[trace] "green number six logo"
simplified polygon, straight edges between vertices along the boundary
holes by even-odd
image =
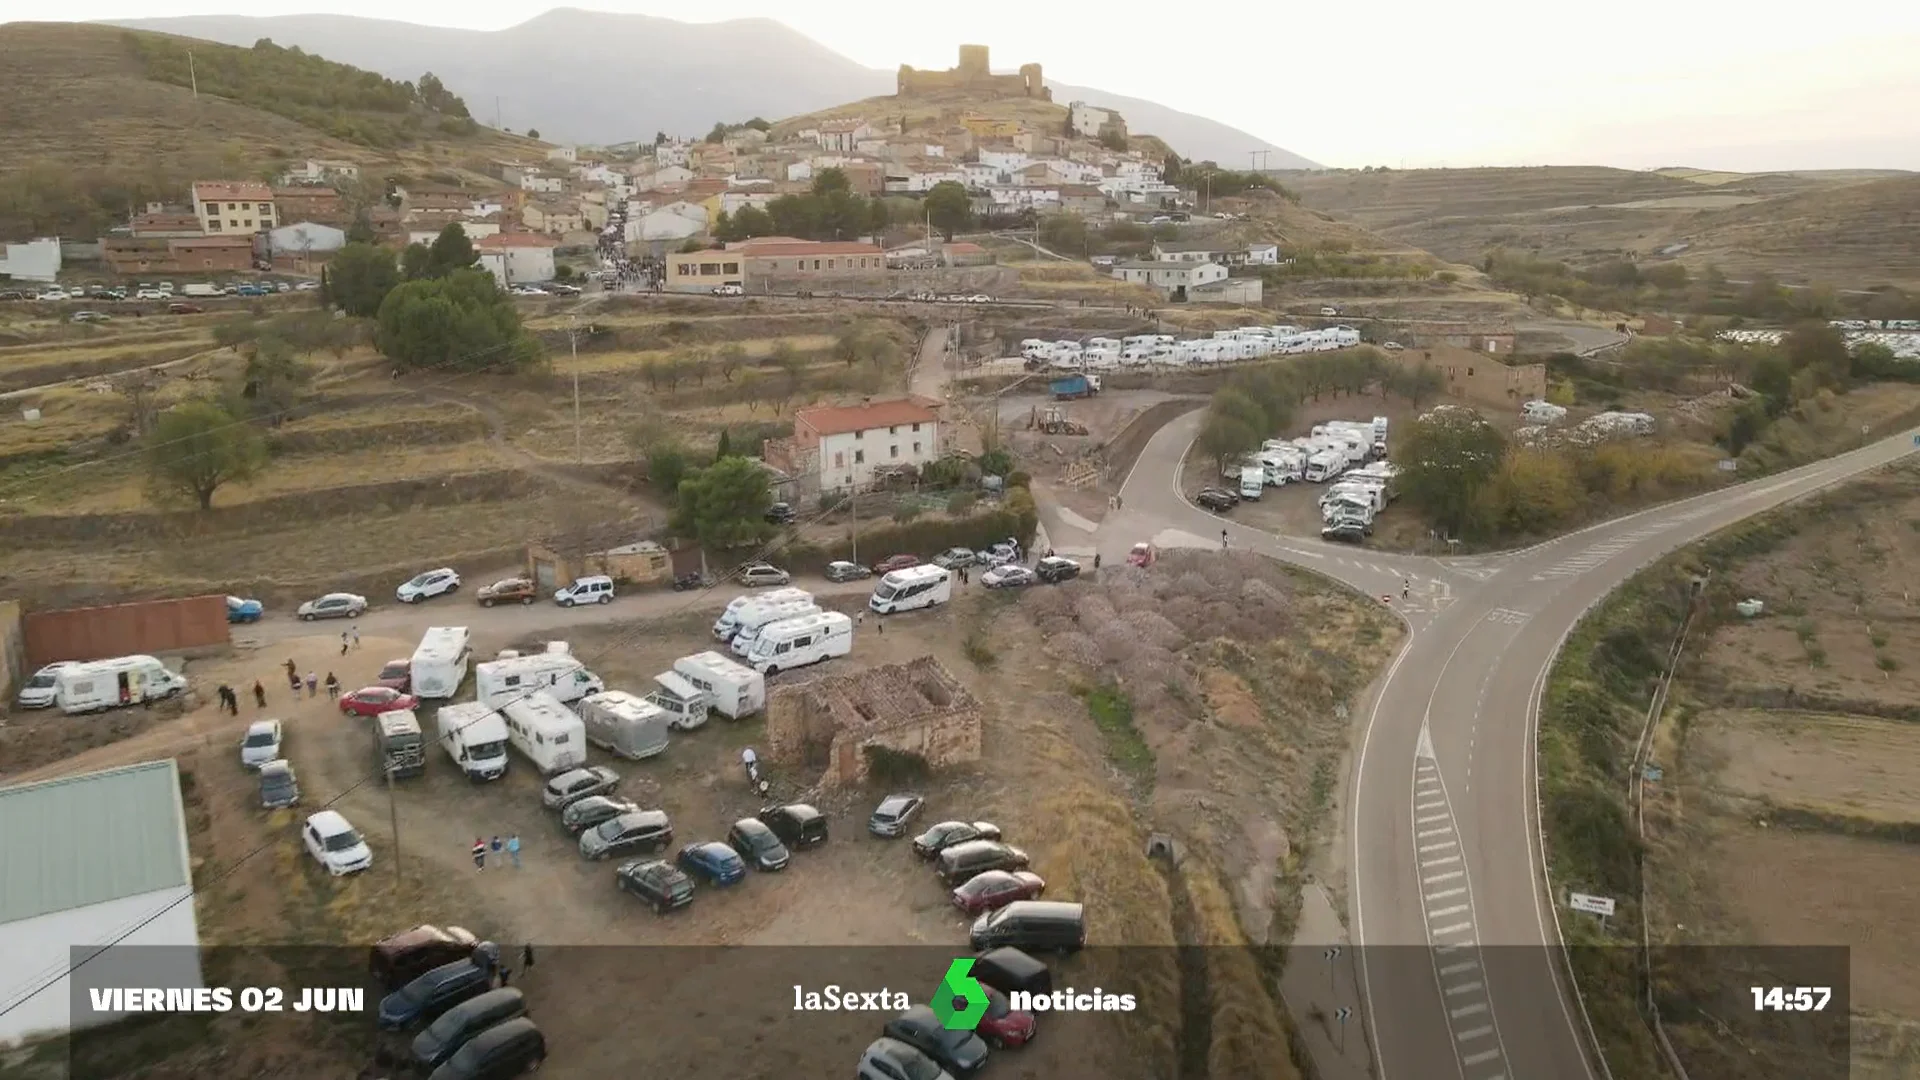
[[[961,958],[952,961],[935,994],[930,1007],[946,1029],[970,1031],[976,1028],[987,1012],[989,1000],[981,984],[969,974],[974,962],[972,958]]]

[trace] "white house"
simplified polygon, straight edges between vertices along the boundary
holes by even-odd
[[[1038,210],[1058,209],[1060,204],[1060,190],[1058,186],[1043,187],[1035,186],[994,186],[987,190],[992,209],[996,212],[1016,212],[1029,209]]]
[[[474,245],[479,255],[479,265],[490,272],[502,287],[518,284],[533,284],[552,281],[555,275],[555,249],[559,242],[551,237],[533,233],[515,232],[497,234],[477,241]]]
[[[826,121],[817,128],[816,142],[822,149],[850,153],[855,152],[859,141],[872,137],[875,133],[863,119]]]
[[[9,276],[16,280],[53,282],[62,268],[60,241],[57,237],[35,239],[24,243],[6,243],[3,248],[4,256],[0,258],[0,275]]]
[[[572,165],[577,161],[577,150],[573,147],[555,147],[548,150],[546,155],[547,161],[561,163]]]
[[[312,222],[299,222],[274,229],[269,232],[269,250],[272,255],[289,255],[302,256],[336,252],[346,245],[346,232],[337,228]],[[424,242],[431,245],[434,233]]]
[[[813,174],[812,162],[803,160],[789,163],[786,167],[786,179],[790,182],[810,181]]]
[[[907,466],[921,467],[940,458],[939,423],[933,402],[915,398],[902,398],[849,406],[825,406],[802,409],[794,414],[794,437],[787,441],[785,465],[770,459],[769,463],[793,476],[812,474],[822,492],[871,485],[879,468]]]
[[[691,182],[696,175],[690,170],[682,165],[666,165],[648,174],[638,175],[633,179],[637,190],[680,188]]]
[[[498,221],[458,221],[448,223],[459,226],[469,239],[475,241],[498,235],[502,231]],[[408,244],[419,243],[431,246],[442,230],[436,229],[428,230],[413,230],[408,233]]]
[[[905,178],[904,192],[925,193],[942,182],[956,182],[968,187],[973,187],[966,172],[956,170],[910,171]]]
[[[1246,247],[1244,261],[1248,265],[1278,265],[1280,261],[1278,245],[1273,243],[1251,243]]]
[[[1069,106],[1070,113],[1069,118],[1072,129],[1076,134],[1086,138],[1098,138],[1104,127],[1113,120],[1114,114],[1107,110],[1094,107],[1080,101],[1074,101]]]
[[[353,162],[324,159],[306,159],[302,164],[290,167],[281,177],[283,185],[318,184],[333,180],[358,180],[360,172],[359,166]]]
[[[642,242],[652,243],[677,242],[700,235],[708,228],[705,208],[689,203],[677,203],[626,220],[624,240],[629,243]]]
[[[0,866],[5,868],[0,895],[0,1045],[114,1020],[125,1014],[92,1013],[88,989],[121,986],[197,989],[203,985],[185,814],[176,762],[170,759],[0,789]],[[108,947],[76,970],[74,952],[91,947]]]
[[[1200,238],[1200,240],[1156,240],[1151,250],[1155,261],[1182,263],[1226,262],[1227,246]]]
[[[1136,261],[1116,264],[1112,276],[1127,282],[1146,285],[1159,289],[1171,300],[1186,300],[1191,289],[1229,278],[1229,272],[1225,266],[1209,262]]]
[[[660,167],[684,167],[689,162],[691,143],[681,140],[671,140],[654,147],[655,163]]]

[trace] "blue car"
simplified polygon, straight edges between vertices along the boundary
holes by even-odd
[[[264,607],[261,601],[254,599],[244,599],[228,595],[227,602],[227,615],[229,623],[237,624],[257,622],[263,615]]]
[[[381,1000],[378,1012],[378,1026],[383,1030],[402,1030],[432,1022],[455,1005],[493,989],[493,971],[471,959],[462,959],[431,969]],[[476,955],[488,943],[476,947]]]
[[[730,885],[744,879],[746,872],[746,865],[740,856],[728,845],[717,841],[693,844],[682,848],[678,855],[679,865],[690,874],[704,879],[716,886]]]

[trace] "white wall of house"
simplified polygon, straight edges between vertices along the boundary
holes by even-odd
[[[917,425],[903,424],[893,428],[881,427],[859,432],[823,436],[820,441],[818,458],[822,491],[872,483],[876,467],[907,465],[922,466],[939,458],[938,422],[928,421]]]
[[[979,164],[989,165],[1001,171],[1011,172],[1032,163],[1026,152],[1016,151],[982,150],[977,155]]]
[[[6,243],[0,251],[0,273],[19,280],[50,282],[55,280],[62,267],[61,247],[58,237],[36,239],[22,243]]]
[[[973,187],[966,172],[955,170],[910,173],[906,178],[906,192],[928,192],[939,183],[948,181],[957,182],[969,187]]]
[[[786,166],[786,179],[790,182],[809,181],[813,176],[813,167],[810,161],[798,161],[790,163]]]
[[[86,1000],[85,987],[139,986],[199,988],[202,984],[192,887],[180,886],[20,920],[0,926],[0,1027],[0,1047],[27,1036],[68,1030],[73,1020],[71,1001],[76,990]],[[164,952],[148,949],[111,949],[86,964],[74,977],[62,977],[36,993],[32,992],[72,966],[72,948],[108,944],[123,934],[128,935],[116,944],[124,946],[171,946]],[[103,1022],[114,1017],[95,1017],[93,1022]]]
[[[1278,245],[1267,243],[1256,243],[1248,246],[1245,262],[1250,265],[1279,265]]]
[[[272,230],[269,234],[271,252],[276,255],[287,254],[313,254],[337,251],[346,245],[345,231],[333,227],[311,222],[299,222]]]
[[[1106,110],[1093,107],[1084,102],[1077,101],[1070,104],[1070,124],[1075,133],[1087,138],[1097,138],[1105,125],[1109,122],[1112,114]]]
[[[475,241],[496,235],[502,230],[497,222],[459,221],[449,223],[456,225],[466,234],[469,239]],[[408,235],[408,244],[419,243],[430,246],[439,235],[441,229],[411,230]]]
[[[502,287],[515,284],[548,282],[553,280],[555,273],[554,249],[546,247],[523,247],[515,246],[503,250],[483,252],[480,256],[480,266],[488,270]]]
[[[547,161],[571,164],[577,160],[577,150],[572,147],[556,147],[547,151]]]

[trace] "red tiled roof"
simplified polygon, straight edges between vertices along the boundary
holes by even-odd
[[[906,398],[872,403],[860,406],[826,406],[802,409],[795,414],[796,426],[804,426],[823,436],[916,423],[936,422],[939,416],[924,399]]]
[[[540,234],[520,232],[498,233],[475,242],[476,249],[502,249],[512,247],[543,247],[554,248],[559,246],[559,241]]]
[[[758,245],[744,249],[747,255],[757,257],[864,255],[883,255],[882,249],[875,245],[855,242],[825,242],[799,241],[795,242]]]
[[[191,185],[194,198],[201,201],[270,201],[273,197],[271,188],[265,183],[242,181],[200,181]]]
[[[727,250],[755,249],[770,245],[780,245],[803,244],[809,242],[799,238],[783,236],[766,236],[750,238],[726,244]]]

